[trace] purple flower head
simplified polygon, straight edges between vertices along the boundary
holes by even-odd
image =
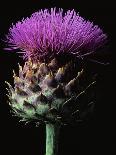
[[[85,55],[93,52],[97,49],[104,45],[105,42],[107,37],[97,25],[94,26],[92,22],[84,20],[81,16],[73,10],[72,11],[68,10],[64,15],[63,9],[58,9],[60,10],[56,11],[56,8],[51,8],[51,11],[47,10],[48,9],[42,10],[31,15],[31,17],[24,19],[23,20],[18,22],[9,29],[9,34],[5,37],[7,37],[7,41],[10,47],[10,49],[20,49],[23,53],[24,58],[36,57],[38,58],[48,56],[50,57],[54,55],[65,53],[69,53],[74,54],[77,56]]]

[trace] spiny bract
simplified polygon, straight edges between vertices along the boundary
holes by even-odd
[[[48,63],[43,63],[38,60],[35,61],[30,59],[26,62],[25,63],[24,67],[19,66],[19,76],[17,76],[14,72],[14,87],[13,89],[9,83],[8,84],[10,89],[9,90],[9,95],[10,104],[15,114],[20,117],[23,118],[24,121],[28,121],[33,120],[37,122],[51,122],[53,123],[58,122],[62,124],[68,123],[72,123],[81,119],[82,116],[85,115],[85,111],[88,112],[88,108],[92,105],[93,101],[93,97],[90,97],[93,92],[91,89],[93,85],[95,82],[91,81],[90,83],[86,84],[84,83],[85,79],[84,74],[84,70],[82,69],[79,71],[74,72],[78,68],[77,67],[74,62],[69,62],[63,65],[59,64],[56,58],[55,58]],[[85,99],[82,104],[80,101],[80,97]],[[84,108],[83,110],[83,106],[84,104]]]

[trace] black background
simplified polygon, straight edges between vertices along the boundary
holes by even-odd
[[[100,74],[100,79],[98,83],[97,100],[93,117],[88,121],[78,126],[66,126],[61,129],[60,139],[59,144],[59,155],[83,155],[87,154],[92,155],[104,155],[106,154],[113,155],[115,150],[115,110],[114,106],[115,102],[114,98],[115,92],[114,90],[115,86],[114,73],[115,75],[114,58],[114,50],[113,45],[115,21],[115,6],[111,0],[109,2],[96,0],[94,1],[75,0],[67,1],[61,0],[57,1],[53,0],[46,0],[14,1],[10,0],[10,2],[5,0],[2,2],[0,2],[0,39],[1,37],[0,46],[0,144],[0,155],[6,155],[10,154],[15,155],[19,154],[22,155],[43,155],[45,148],[45,129],[43,125],[37,128],[32,124],[26,126],[22,123],[18,123],[18,118],[11,117],[9,106],[8,106],[4,81],[8,81],[13,85],[12,72],[13,69],[17,70],[18,66],[17,65],[18,62],[22,63],[22,59],[16,53],[4,51],[3,49],[5,45],[2,40],[4,39],[5,34],[7,34],[9,28],[12,22],[14,23],[19,20],[30,15],[34,12],[40,9],[45,8],[57,7],[64,8],[64,10],[73,9],[73,8],[78,12],[80,12],[80,15],[92,21],[100,26],[108,36],[108,47],[106,53],[102,53],[97,56],[98,59],[111,64],[107,66],[96,64],[91,63],[88,65],[92,65],[94,70],[98,71]]]

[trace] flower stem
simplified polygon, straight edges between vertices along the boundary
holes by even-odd
[[[58,147],[58,139],[59,131],[60,127],[59,124],[52,124],[48,123],[47,125],[46,123],[46,155],[57,155]]]

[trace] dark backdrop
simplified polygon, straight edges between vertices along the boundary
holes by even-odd
[[[4,36],[8,31],[10,25],[21,19],[28,16],[32,13],[42,8],[61,7],[65,9],[65,10],[74,8],[77,12],[80,12],[80,15],[92,21],[100,26],[108,36],[108,46],[105,53],[104,52],[95,57],[104,62],[108,62],[111,64],[107,66],[93,63],[89,63],[90,67],[92,65],[94,69],[99,72],[100,76],[97,88],[97,100],[93,116],[90,120],[78,126],[66,126],[63,128],[61,130],[59,145],[59,155],[83,155],[87,154],[92,155],[104,155],[106,154],[113,155],[115,150],[115,108],[114,109],[115,102],[114,98],[115,94],[114,87],[115,89],[114,73],[115,73],[113,47],[114,32],[115,22],[115,12],[116,8],[112,0],[108,1],[102,1],[97,0],[90,2],[91,1],[77,0],[66,1],[62,0],[57,1],[55,0],[46,0],[14,1],[10,0],[10,2],[5,0],[0,3],[0,39],[1,37],[0,46],[0,144],[0,155],[6,155],[10,154],[15,155],[19,154],[24,155],[44,155],[43,151],[45,148],[45,129],[43,125],[37,128],[32,124],[26,126],[22,123],[18,123],[19,119],[11,116],[9,106],[8,106],[4,81],[8,81],[12,84],[13,83],[12,74],[13,69],[17,70],[18,66],[17,65],[18,62],[23,63],[21,58],[16,53],[4,51],[5,44],[3,42]]]

